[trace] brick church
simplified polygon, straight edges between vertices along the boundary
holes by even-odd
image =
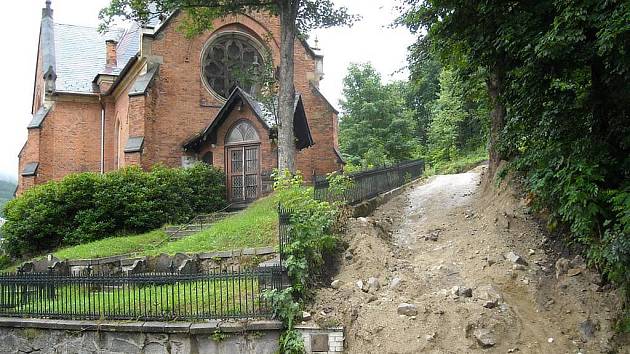
[[[233,71],[244,72],[266,60],[272,60],[273,67],[279,66],[280,36],[279,18],[260,13],[235,15],[216,20],[210,30],[190,40],[177,28],[182,20],[178,12],[160,21],[100,33],[94,28],[54,23],[50,0],[42,12],[32,106],[33,117],[28,126],[28,138],[19,155],[19,193],[32,186],[79,172],[105,172],[132,165],[148,169],[159,162],[171,167],[189,166],[199,160],[225,170],[229,197],[232,201],[253,200],[271,189],[270,173],[277,165],[276,122],[273,108],[256,100],[256,84],[242,85]],[[296,91],[294,120],[298,169],[307,177],[340,169],[343,162],[338,151],[337,135],[338,127],[337,112],[319,90],[319,82],[323,77],[323,57],[303,40],[295,40],[295,85]]]

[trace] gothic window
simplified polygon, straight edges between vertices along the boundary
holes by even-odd
[[[231,144],[251,142],[259,142],[259,137],[255,129],[248,121],[242,121],[232,128],[228,135],[226,139],[226,144]]]
[[[232,88],[237,85],[247,92],[253,93],[253,83],[251,79],[252,70],[257,70],[258,66],[262,64],[262,56],[253,41],[244,35],[235,33],[231,33],[226,35],[222,35],[212,41],[206,48],[202,57],[203,78],[209,88],[219,95],[226,99]]]

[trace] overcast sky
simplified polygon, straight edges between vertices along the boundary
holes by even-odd
[[[337,28],[317,31],[311,35],[311,44],[316,37],[324,57],[325,78],[321,83],[321,89],[333,104],[337,105],[341,97],[342,81],[349,63],[371,62],[386,80],[406,78],[407,73],[405,68],[406,47],[413,42],[413,38],[405,29],[392,29],[388,27],[397,14],[392,10],[397,0],[334,0],[337,4],[348,7],[352,12],[363,16],[362,20],[351,28]],[[0,33],[3,33],[3,53],[0,57],[0,67],[4,72],[0,86],[0,174],[17,177],[18,154],[26,139],[27,133],[26,126],[31,118],[30,112],[41,9],[44,5],[44,0],[22,0],[7,2],[4,6],[4,17],[0,24]],[[105,6],[110,0],[52,0],[55,22],[89,26],[98,26],[97,16],[99,9]]]

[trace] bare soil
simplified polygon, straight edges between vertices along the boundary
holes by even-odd
[[[339,288],[326,287],[318,290],[311,310],[314,321],[324,326],[340,324],[345,326],[347,353],[607,353],[611,352],[630,353],[628,342],[621,343],[614,336],[612,325],[620,307],[619,295],[609,286],[600,286],[602,280],[577,259],[560,260],[560,271],[556,272],[555,265],[559,255],[551,247],[552,243],[530,213],[524,200],[509,186],[480,186],[485,167],[479,167],[467,173],[436,176],[416,184],[376,210],[372,217],[351,219],[345,238],[350,246],[340,261],[339,272],[334,278]],[[396,311],[401,303],[416,305],[417,314],[401,315]],[[370,277],[378,279],[379,286],[366,291],[360,289],[356,282],[362,281],[366,287]],[[504,256],[511,251],[525,259],[526,265],[518,265]],[[466,297],[465,287],[472,289],[472,297]],[[392,284],[395,277],[401,280],[398,286]]]

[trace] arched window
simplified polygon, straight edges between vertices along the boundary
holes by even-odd
[[[203,155],[202,160],[205,163],[209,165],[213,165],[213,152],[209,151]]]
[[[258,134],[252,124],[246,121],[241,121],[234,126],[230,131],[227,136],[226,140],[226,144],[234,144],[252,142],[256,142],[260,141]]]
[[[203,79],[208,87],[217,94],[225,98],[231,93],[230,90],[236,85],[240,86],[245,92],[253,93],[253,82],[246,82],[253,76],[251,70],[258,70],[260,64],[262,64],[262,57],[259,50],[260,46],[249,37],[239,33],[232,32],[220,35],[209,43],[204,50],[202,57],[202,61]]]

